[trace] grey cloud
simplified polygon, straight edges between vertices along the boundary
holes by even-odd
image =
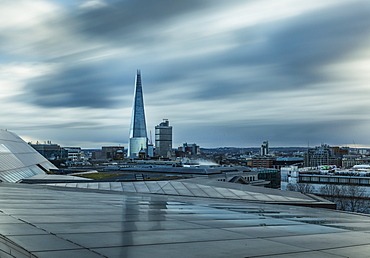
[[[322,68],[346,58],[353,52],[366,46],[370,35],[370,4],[363,1],[356,1],[343,4],[330,5],[326,8],[309,12],[305,14],[288,18],[281,21],[266,23],[229,32],[230,36],[235,39],[236,47],[230,49],[196,57],[184,58],[179,63],[178,60],[165,64],[168,68],[165,74],[157,77],[158,83],[169,83],[193,78],[196,85],[190,86],[196,88],[189,98],[206,99],[228,98],[242,94],[246,94],[250,96],[268,91],[293,90],[297,88],[308,87],[316,83],[326,82],[333,79],[329,75],[322,73]],[[235,78],[230,80],[221,78],[235,68]],[[245,70],[245,76],[241,76],[241,68]],[[225,74],[222,74],[222,68],[227,68]]]
[[[205,126],[196,124],[192,124],[192,130],[186,130],[186,125],[179,125],[173,124],[177,136],[175,141],[180,143],[185,141],[198,143],[202,147],[236,146],[240,147],[247,146],[259,146],[264,140],[268,140],[272,146],[307,146],[308,142],[312,146],[322,143],[336,144],[341,145],[351,144],[353,140],[361,139],[361,144],[369,144],[370,141],[366,141],[365,132],[361,132],[361,134],[352,135],[348,132],[356,131],[356,128],[367,125],[361,120],[350,120],[345,123],[341,120],[330,120],[321,122],[312,121],[305,123],[278,123],[270,124],[267,120],[265,125],[258,125],[251,121],[236,121],[230,124],[218,124],[213,126],[209,125]],[[178,138],[179,134],[183,138]]]
[[[92,9],[86,9],[72,15],[69,25],[76,27],[82,34],[96,39],[107,40],[111,43],[120,45],[127,44],[134,46],[143,46],[162,41],[161,33],[164,25],[169,24],[182,16],[202,9],[208,6],[216,4],[221,1],[200,0],[177,1],[167,0],[156,1],[146,0],[135,1],[130,0],[126,1],[110,1],[107,5],[100,8]]]
[[[127,136],[129,130],[120,126],[114,127],[110,126],[102,127],[93,127],[92,130],[89,128],[82,128],[69,127],[65,128],[61,127],[58,128],[54,127],[40,127],[36,130],[33,128],[21,127],[17,128],[17,134],[22,135],[31,135],[29,134],[37,135],[32,140],[38,140],[41,142],[49,140],[52,140],[52,142],[60,144],[63,146],[80,146],[84,148],[101,148],[101,146],[127,144],[127,137],[125,133],[127,132]]]
[[[250,48],[242,44],[243,38],[241,38],[241,46],[232,55],[230,62],[238,61],[242,64],[268,64],[276,66],[276,72],[289,77],[292,83],[296,85],[319,81],[325,79],[325,75],[320,74],[320,69],[325,65],[335,62],[345,57],[350,53],[359,48],[364,47],[368,39],[370,39],[370,3],[363,1],[357,1],[355,2],[329,7],[271,24],[264,24],[253,28],[261,31],[254,33],[267,40]],[[249,34],[249,28],[244,33]]]
[[[131,103],[119,103],[116,97],[125,94],[132,93],[133,81],[133,76],[128,76],[108,63],[98,64],[84,64],[70,65],[65,64],[53,73],[39,77],[30,81],[26,86],[24,95],[21,100],[26,101],[38,106],[47,107],[77,107],[100,108],[113,108],[118,104],[122,107],[131,105]]]
[[[41,130],[58,129],[62,128],[67,129],[75,129],[88,128],[89,130],[96,129],[100,129],[105,127],[97,122],[91,121],[80,121],[78,122],[63,122],[54,124],[42,125],[36,125],[38,124],[32,125],[24,125],[24,124],[17,126],[18,129],[27,131],[32,130],[37,130],[37,131]]]
[[[30,93],[35,94],[34,103],[44,106],[64,106],[111,107],[118,103],[111,100],[111,96],[117,95],[117,85],[133,86],[133,74],[136,68],[143,68],[143,79],[146,93],[164,90],[189,80],[194,91],[181,98],[196,99],[212,99],[229,98],[247,93],[249,97],[268,91],[290,90],[299,87],[309,87],[311,83],[321,82],[331,79],[319,71],[323,66],[335,62],[362,45],[369,36],[370,26],[370,11],[369,4],[362,2],[355,2],[347,5],[339,5],[297,16],[278,22],[268,23],[229,32],[230,36],[235,39],[237,46],[229,50],[172,60],[166,60],[158,65],[156,58],[159,53],[148,56],[139,56],[137,60],[120,61],[113,58],[94,68],[94,64],[63,68],[59,73],[33,82],[28,86]],[[139,39],[151,34],[150,30],[165,43],[169,39],[161,38],[161,32],[152,30],[181,16],[204,9],[209,8],[215,2],[205,1],[193,1],[181,3],[163,0],[160,4],[167,3],[164,7],[152,1],[119,1],[102,8],[85,10],[74,16],[80,30],[86,35],[124,46],[131,43],[135,46],[151,49],[153,42]],[[226,74],[234,69],[240,73],[241,68],[246,70],[246,76],[239,74],[231,79],[221,71],[226,67]],[[131,73],[122,74],[123,68]],[[133,91],[126,86],[129,94]],[[198,46],[203,45],[201,39]],[[267,39],[261,42],[260,38]]]
[[[121,107],[131,108],[135,73],[136,69],[142,69],[145,101],[148,109],[153,105],[183,103],[193,106],[195,101],[226,99],[225,110],[239,101],[256,100],[258,108],[263,109],[261,120],[266,112],[262,103],[270,108],[274,106],[274,99],[262,98],[275,92],[301,90],[311,94],[308,99],[314,99],[315,94],[322,94],[315,84],[332,80],[334,87],[351,87],[343,81],[337,85],[330,74],[323,73],[326,66],[350,59],[353,52],[367,46],[370,33],[370,4],[366,1],[329,1],[328,8],[307,12],[278,21],[268,22],[208,37],[208,33],[189,40],[189,46],[184,46],[177,38],[182,32],[176,31],[167,38],[164,30],[185,24],[189,19],[225,11],[224,5],[236,5],[245,1],[204,0],[176,1],[131,0],[107,1],[108,6],[95,9],[77,9],[74,3],[51,20],[42,24],[41,34],[36,33],[41,28],[24,26],[24,31],[14,32],[11,27],[0,32],[1,49],[7,49],[8,53],[2,53],[3,62],[14,62],[16,56],[18,62],[52,62],[60,67],[55,72],[27,81],[23,95],[17,97],[16,101],[45,108],[84,107],[97,114],[101,109],[110,108],[115,112]],[[278,123],[266,120],[263,125],[255,121],[248,120],[248,112],[258,112],[258,110],[241,110],[237,121],[220,123],[212,120],[212,107],[205,107],[206,102],[197,108],[209,108],[210,117],[203,121],[205,112],[191,114],[191,123],[182,122],[187,118],[181,115],[188,110],[174,110],[175,117],[168,117],[174,127],[174,135],[177,142],[194,142],[206,147],[260,145],[263,140],[269,140],[272,146],[306,145],[308,141],[313,144],[324,142],[336,144],[355,143],[367,144],[366,102],[362,100],[354,104],[350,100],[344,105],[337,104],[331,111],[329,105],[324,106],[329,110],[306,117],[307,113],[301,115],[308,123],[291,122],[289,116],[282,114]],[[76,112],[75,123],[68,123],[28,126],[23,122],[19,129],[36,134],[66,142],[70,140],[85,142],[100,139],[109,142],[127,142],[129,114],[125,114],[122,126],[118,120],[116,126],[105,126],[106,120],[87,121]],[[301,111],[304,105],[321,105],[318,101],[306,103],[302,97]],[[151,120],[159,122],[163,114],[152,114]],[[19,40],[17,36],[27,34],[24,42]],[[229,48],[218,48],[224,42]],[[208,46],[211,51],[200,52]],[[320,122],[324,116],[329,121]],[[36,39],[32,32],[41,37]],[[343,97],[343,93],[338,93],[339,98]],[[296,92],[288,96],[298,96]],[[184,91],[179,87],[188,87]],[[284,103],[283,96],[279,103]]]

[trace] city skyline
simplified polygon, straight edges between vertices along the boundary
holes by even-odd
[[[173,147],[180,146],[183,142],[194,143],[202,147],[239,147],[260,146],[266,139],[271,146],[315,146],[325,143],[332,145],[363,147],[370,146],[368,131],[370,127],[370,103],[367,98],[369,93],[370,31],[370,2],[347,0],[301,1],[287,0],[229,1],[209,0],[178,2],[168,1],[109,1],[97,0],[83,1],[61,0],[9,1],[0,2],[0,52],[1,56],[0,67],[0,128],[13,131],[27,141],[50,141],[65,146],[80,146],[84,148],[98,148],[109,145],[128,146],[135,70],[141,69],[144,81],[146,119],[148,135],[162,119],[169,119],[173,128]]]

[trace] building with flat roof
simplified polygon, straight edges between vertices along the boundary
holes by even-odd
[[[189,144],[185,142],[184,144],[183,142],[183,146],[178,147],[178,149],[176,153],[176,156],[182,156],[180,157],[194,155],[199,155],[200,153],[200,147],[194,143],[193,144]]]
[[[260,155],[263,156],[265,156],[269,154],[269,146],[268,141],[264,141],[262,145],[261,146],[261,151]]]
[[[258,168],[258,167],[265,168],[271,168],[275,167],[273,166],[276,159],[275,157],[267,156],[256,156],[246,159],[247,164],[248,166]]]
[[[103,146],[102,149],[102,153],[103,157],[109,160],[122,160],[124,157],[124,147],[122,146]]]
[[[348,148],[332,147],[326,144],[321,144],[323,145],[310,149],[308,149],[306,153],[304,155],[304,167],[315,167],[323,165],[332,165],[341,166],[342,164],[342,157],[346,152],[348,155]]]
[[[81,147],[64,147],[65,151],[66,149],[68,153],[68,160],[72,162],[76,162],[80,161],[81,157],[81,151],[82,153]]]
[[[156,156],[162,157],[165,158],[171,158],[172,154],[172,126],[169,125],[169,121],[168,119],[164,119],[160,124],[155,127],[155,152]]]
[[[370,156],[360,155],[344,155],[342,159],[342,166],[345,168],[350,168],[356,165],[366,164],[370,164]]]
[[[37,151],[47,159],[50,160],[60,160],[68,158],[68,151],[60,146],[61,145],[50,143],[52,142],[48,142],[43,144],[39,143],[34,144],[30,143],[29,144]]]

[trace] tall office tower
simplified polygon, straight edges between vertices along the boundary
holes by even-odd
[[[147,149],[148,141],[147,136],[145,116],[143,95],[142,88],[141,75],[140,70],[137,70],[135,85],[135,89],[133,107],[132,112],[129,141],[128,156],[130,158],[135,159],[139,158],[139,152],[141,155],[144,151],[147,155]]]
[[[269,150],[268,141],[264,141],[262,145],[261,146],[261,156],[265,156],[269,154]]]
[[[169,125],[169,121],[165,118],[160,124],[155,127],[155,140],[156,152],[155,150],[156,155],[166,158],[170,158],[172,155],[172,126]]]

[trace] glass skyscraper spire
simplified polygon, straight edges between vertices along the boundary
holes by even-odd
[[[143,93],[142,88],[141,75],[140,70],[137,70],[135,85],[134,100],[133,104],[131,121],[129,141],[128,156],[131,158],[138,158],[140,153],[147,153],[147,136],[145,116],[144,107]]]

